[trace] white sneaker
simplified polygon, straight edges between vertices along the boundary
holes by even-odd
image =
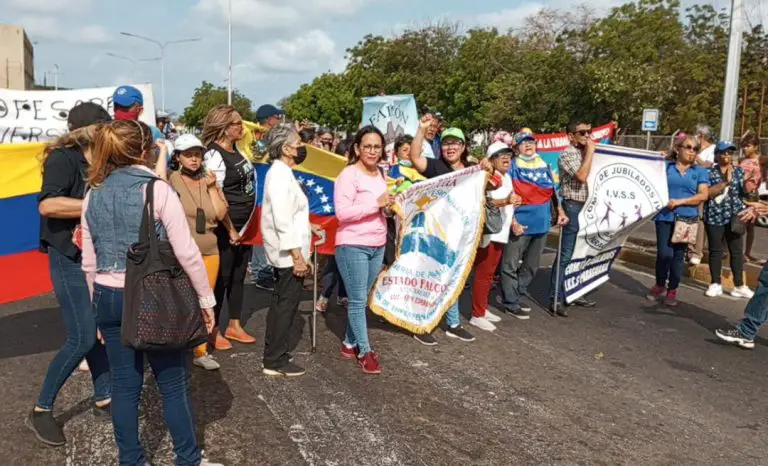
[[[701,258],[694,256],[689,259],[689,263],[692,265],[697,265],[701,264]]]
[[[491,332],[496,330],[496,326],[485,318],[472,317],[469,322],[470,324],[483,330]]]
[[[486,310],[485,317],[484,317],[488,322],[493,323],[500,322],[502,319],[498,315],[491,313],[491,311],[487,309]]]
[[[718,284],[714,283],[709,285],[708,289],[706,290],[705,295],[709,297],[713,297],[722,296],[723,292],[721,284]]]
[[[201,451],[201,457],[202,455],[200,466],[225,466],[221,463],[217,463],[211,462],[205,458],[205,451]]]
[[[200,357],[193,358],[193,364],[206,370],[212,371],[220,369],[220,365],[211,355],[207,354]]]
[[[734,297],[738,297],[743,298],[750,299],[754,296],[754,292],[745,285],[735,288],[729,293]]]

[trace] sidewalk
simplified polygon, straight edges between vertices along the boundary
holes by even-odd
[[[655,267],[656,255],[656,244],[655,227],[653,222],[648,222],[632,234],[623,247],[618,259],[628,264],[644,268],[653,271]],[[684,272],[684,277],[694,281],[704,286],[708,286],[711,282],[709,267],[707,260],[707,248],[705,243],[704,252],[705,256],[701,264],[695,266],[687,263]],[[755,243],[753,247],[753,255],[762,260],[768,258],[768,229],[756,227],[755,232]],[[762,268],[762,262],[745,264],[745,284],[754,290],[758,285],[759,276]],[[734,287],[732,274],[726,257],[723,262],[722,284],[725,289],[730,289]],[[558,229],[551,229],[548,239],[548,245],[557,249],[558,239]]]

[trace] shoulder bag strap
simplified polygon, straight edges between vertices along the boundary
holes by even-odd
[[[144,215],[142,221],[142,228],[145,229],[142,233],[149,240],[150,246],[150,253],[153,255],[157,255],[159,251],[159,243],[155,225],[154,210],[154,185],[158,178],[154,178],[146,184],[146,196]]]

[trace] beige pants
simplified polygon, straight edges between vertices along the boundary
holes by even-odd
[[[699,220],[697,229],[696,244],[688,244],[688,253],[689,257],[696,257],[703,260],[703,252],[705,244],[706,239],[705,226],[703,222]]]

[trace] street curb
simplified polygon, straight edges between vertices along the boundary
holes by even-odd
[[[629,238],[622,249],[617,259],[621,261],[647,269],[652,272],[655,268],[656,257],[655,242],[640,238]],[[707,263],[692,265],[686,263],[683,273],[684,277],[706,287],[711,283],[709,267]],[[753,290],[757,288],[759,281],[759,276],[762,268],[752,264],[744,264],[744,283]],[[733,275],[730,268],[723,266],[721,282],[724,289],[728,290],[734,288]],[[557,249],[559,236],[559,231],[549,231],[547,239],[547,245],[552,248]]]

